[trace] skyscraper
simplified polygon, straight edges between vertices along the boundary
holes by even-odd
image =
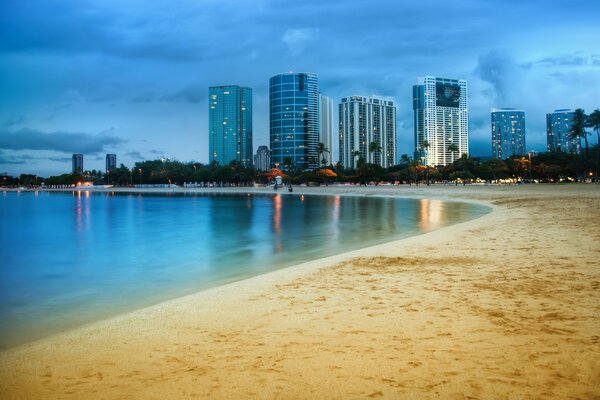
[[[345,168],[356,168],[357,157],[356,152],[368,163],[376,164],[386,168],[395,164],[396,156],[396,109],[392,101],[374,97],[351,96],[341,99],[339,106],[339,144],[340,152],[339,159]],[[379,151],[369,151],[370,144],[374,142],[380,147]]]
[[[525,136],[525,111],[510,108],[492,109],[491,116],[492,146],[492,153],[493,157],[503,160],[513,155],[525,155],[526,151]]]
[[[236,161],[244,166],[251,166],[253,154],[252,143],[252,89],[235,85],[209,87],[209,162],[215,161],[221,165],[226,165],[232,161]]]
[[[267,146],[262,145],[258,147],[255,157],[254,165],[256,169],[260,171],[266,171],[270,170],[271,161],[270,160],[270,152]]]
[[[320,95],[319,116],[319,143],[322,143],[328,151],[323,153],[320,158],[319,164],[323,165],[322,159],[325,159],[325,165],[332,165],[332,154],[333,150],[332,145],[332,125],[333,103],[332,99],[328,96]]]
[[[569,139],[572,132],[572,130],[574,111],[570,109],[557,109],[552,112],[547,114],[547,151],[555,151],[559,150],[570,153],[580,153],[581,151],[580,145],[578,139]]]
[[[427,76],[418,78],[417,85],[413,86],[414,131],[415,135],[415,159],[420,160],[427,165],[449,165],[463,154],[468,154],[468,117],[467,94],[467,82],[463,80],[450,79]],[[451,145],[456,146],[457,150],[448,150]]]
[[[82,175],[83,173],[83,154],[73,154],[72,157],[72,173]]]
[[[116,154],[106,154],[106,172],[109,172],[115,170],[117,165],[116,156]]]
[[[290,73],[274,75],[270,80],[270,131],[271,165],[284,169],[288,169],[287,161],[291,161],[294,167],[301,170],[318,168],[318,164],[317,145],[319,138],[319,122],[318,115],[319,107],[318,78],[316,74],[310,73]]]

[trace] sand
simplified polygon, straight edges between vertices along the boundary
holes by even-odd
[[[600,185],[575,184],[478,187],[353,187],[295,189],[309,193],[354,193],[427,197],[433,199],[465,199],[493,204],[494,210],[484,217],[422,235],[315,261],[174,300],[67,332],[0,353],[0,399],[165,399],[170,398],[353,399],[383,398],[398,399],[600,399]]]

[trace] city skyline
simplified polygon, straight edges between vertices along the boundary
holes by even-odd
[[[584,108],[587,113],[598,107],[596,94],[600,92],[600,55],[594,48],[600,29],[594,17],[600,5],[586,0],[577,8],[566,2],[555,2],[542,8],[535,1],[511,2],[508,8],[489,2],[439,2],[433,14],[426,4],[381,4],[386,13],[372,8],[366,0],[331,4],[310,1],[299,4],[283,1],[180,3],[177,12],[165,3],[40,1],[24,3],[11,1],[0,4],[0,31],[5,39],[1,44],[0,81],[4,89],[0,102],[0,172],[48,175],[66,172],[72,153],[85,153],[88,169],[103,169],[105,153],[116,153],[126,166],[138,161],[163,157],[208,162],[208,87],[231,82],[254,89],[254,147],[269,144],[268,78],[283,71],[313,71],[319,75],[319,90],[338,104],[341,98],[356,95],[376,95],[393,101],[397,108],[398,154],[413,154],[414,143],[411,89],[416,77],[426,75],[462,78],[469,83],[469,147],[472,156],[491,155],[489,113],[492,108],[515,107],[527,111],[527,150],[546,150],[546,114],[560,108]],[[494,26],[502,25],[510,14],[511,30],[496,30]],[[219,17],[227,12],[230,24],[224,32]],[[387,29],[372,29],[369,20]],[[335,15],[329,20],[315,18],[319,15]],[[339,158],[334,140],[333,159]],[[332,125],[337,126],[337,112]]]

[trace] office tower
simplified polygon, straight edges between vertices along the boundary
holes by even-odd
[[[506,159],[513,155],[526,155],[525,132],[525,111],[510,108],[492,109],[491,116],[492,146],[492,156],[501,160]]]
[[[266,171],[270,170],[271,161],[270,160],[270,152],[267,146],[262,145],[258,147],[255,157],[254,165],[257,170],[262,171]]]
[[[220,165],[226,165],[235,160],[243,166],[251,166],[253,157],[252,140],[252,89],[235,85],[215,86],[209,88],[209,162],[215,161]]]
[[[72,157],[72,173],[82,175],[83,173],[83,154],[73,154]]]
[[[468,118],[467,95],[467,82],[463,80],[450,79],[427,76],[418,78],[417,84],[413,86],[414,131],[415,135],[415,159],[432,166],[451,164],[463,154],[468,154]],[[452,150],[455,145],[458,150]]]
[[[332,134],[333,136],[332,127],[333,101],[329,96],[320,95],[319,114],[319,143],[322,143],[328,151],[323,153],[320,157],[319,164],[320,166],[327,165],[331,165],[333,159],[332,154],[333,150],[332,145]],[[324,159],[326,163],[322,163]]]
[[[396,155],[396,109],[392,101],[374,97],[351,96],[341,99],[339,106],[339,146],[340,150],[339,160],[345,168],[356,168],[359,157],[363,158],[365,162],[379,165],[385,168],[395,165]],[[370,151],[371,143],[375,143],[381,148],[377,151]]]
[[[274,75],[270,80],[270,133],[271,165],[285,170],[292,168],[303,170],[317,168],[319,164],[317,150],[317,145],[319,138],[318,112],[319,108],[318,79],[317,75],[312,73],[290,73]]]
[[[574,110],[568,109],[558,109],[551,113],[547,113],[546,119],[547,121],[547,151],[561,151],[571,153],[581,153],[581,148],[578,139],[569,139],[572,132],[573,119],[574,115]]]
[[[116,156],[116,154],[106,154],[106,172],[109,172],[115,170],[117,165]]]

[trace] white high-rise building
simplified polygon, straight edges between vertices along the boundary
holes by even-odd
[[[392,101],[376,97],[351,96],[342,99],[339,105],[339,159],[345,168],[356,168],[359,157],[363,158],[365,162],[379,165],[385,168],[395,165],[396,157],[396,108]],[[381,148],[377,151],[369,151],[371,143],[376,143]]]
[[[419,160],[425,164],[430,166],[451,164],[463,154],[469,154],[468,139],[468,121],[467,84],[466,80],[449,79],[427,76],[418,78],[417,84],[413,86],[413,99],[415,146],[414,160]],[[452,150],[455,145],[457,150]]]
[[[270,152],[268,146],[262,145],[258,147],[255,157],[254,155],[254,164],[255,168],[259,171],[266,171],[270,170]]]
[[[333,150],[332,146],[333,142],[332,139],[333,133],[332,128],[333,102],[331,98],[320,94],[319,113],[319,142],[323,144],[328,151],[323,153],[319,161],[319,165],[323,166],[323,158],[325,161],[325,165],[332,165],[332,154]]]

